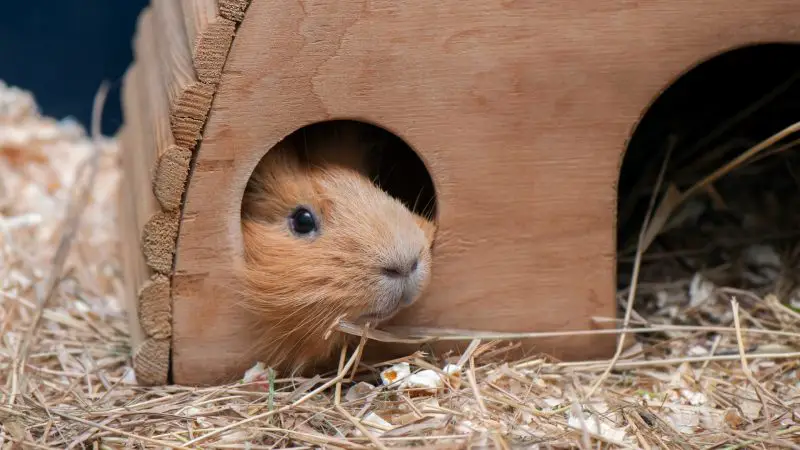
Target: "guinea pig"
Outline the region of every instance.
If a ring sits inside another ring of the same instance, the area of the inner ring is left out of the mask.
[[[431,248],[436,228],[432,221],[412,211],[373,182],[371,177],[378,143],[362,133],[357,126],[336,124],[316,127],[311,131],[290,136],[269,151],[257,166],[246,188],[242,205],[243,266],[239,278],[240,301],[250,312],[263,337],[254,343],[253,356],[279,371],[299,372],[326,361],[349,339],[340,333],[328,333],[339,320],[376,325],[389,320],[401,309],[413,304],[425,290],[431,277]]]

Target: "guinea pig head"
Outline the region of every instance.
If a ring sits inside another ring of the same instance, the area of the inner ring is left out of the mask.
[[[431,249],[434,227],[431,222],[409,210],[406,206],[376,186],[360,172],[346,165],[328,164],[305,160],[289,150],[278,147],[271,150],[258,166],[248,185],[243,201],[242,224],[245,264],[241,279],[242,302],[257,316],[264,337],[258,344],[260,358],[274,367],[295,369],[329,356],[342,339],[339,333],[328,333],[341,318],[357,323],[380,323],[392,317],[401,309],[414,303],[426,287],[430,277]]]

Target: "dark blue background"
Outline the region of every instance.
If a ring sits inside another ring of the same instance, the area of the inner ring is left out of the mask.
[[[119,98],[121,78],[132,59],[132,39],[138,15],[149,0],[28,0],[24,1],[3,1],[3,11],[0,15],[0,79],[7,83],[32,91],[42,112],[58,119],[71,115],[88,128],[94,96],[101,82],[107,80],[112,83],[112,89],[104,109],[102,128],[106,136],[115,133],[122,121]]]

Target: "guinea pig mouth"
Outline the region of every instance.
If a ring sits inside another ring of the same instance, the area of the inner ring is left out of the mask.
[[[368,312],[359,316],[355,322],[361,324],[370,322],[374,324],[388,320],[398,313],[400,309],[413,303],[417,295],[417,290],[415,286],[407,286],[400,291],[398,295],[387,298],[380,299],[376,302],[376,306]]]
[[[359,325],[367,323],[372,323],[373,325],[384,321],[389,319],[395,315],[399,308],[394,309],[389,311],[385,311],[373,312],[361,315],[354,321]]]

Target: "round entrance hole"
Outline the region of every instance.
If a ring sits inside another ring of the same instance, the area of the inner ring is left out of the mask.
[[[251,174],[242,202],[242,241],[244,245],[244,262],[237,285],[241,304],[251,315],[251,326],[263,334],[252,341],[252,354],[276,364],[281,369],[292,369],[299,363],[320,368],[326,367],[339,338],[328,339],[324,333],[344,321],[356,324],[385,322],[412,305],[424,294],[432,273],[432,249],[437,211],[432,179],[420,157],[399,137],[377,126],[353,121],[327,121],[300,128],[269,149]]]

